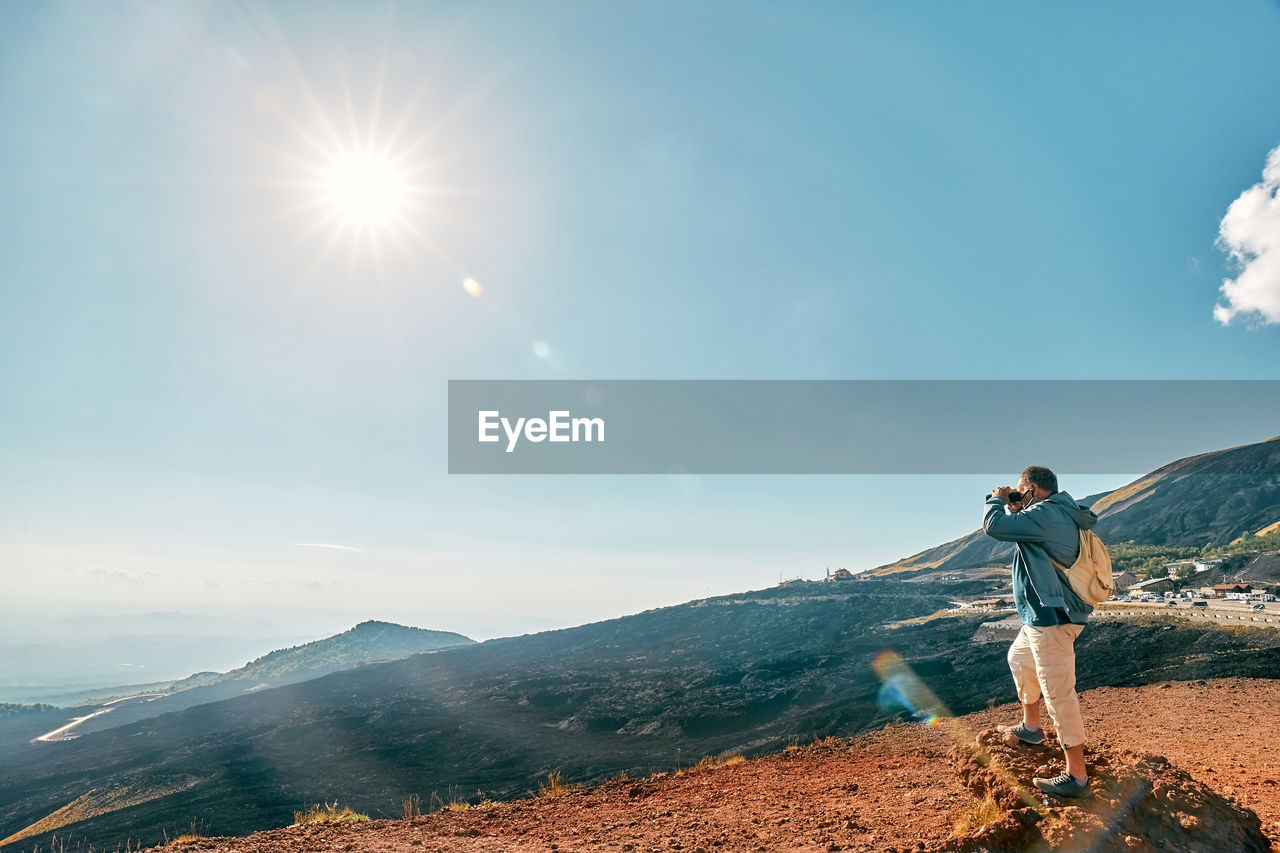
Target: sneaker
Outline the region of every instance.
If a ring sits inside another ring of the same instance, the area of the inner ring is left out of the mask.
[[[1037,729],[1033,730],[1026,727],[1022,722],[1014,726],[1002,725],[997,726],[998,731],[1002,733],[1013,733],[1021,742],[1032,745],[1038,745],[1044,743],[1045,737],[1043,729]]]
[[[1060,797],[1085,797],[1091,794],[1088,781],[1081,782],[1068,773],[1064,772],[1057,776],[1049,779],[1037,777],[1033,779],[1033,784],[1041,791]]]

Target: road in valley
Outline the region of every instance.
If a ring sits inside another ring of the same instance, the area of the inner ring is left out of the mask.
[[[49,742],[69,740],[79,736],[72,732],[78,726],[88,720],[110,712],[120,707],[125,703],[152,701],[166,694],[140,694],[132,696],[124,697],[105,703],[93,712],[73,719],[66,724],[42,735],[34,738],[32,742]]]

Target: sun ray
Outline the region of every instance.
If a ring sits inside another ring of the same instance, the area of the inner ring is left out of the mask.
[[[290,44],[268,13],[264,11],[263,36],[270,45],[272,54],[282,57],[292,82],[298,86],[313,116],[327,133],[331,145],[341,144],[341,136],[330,120],[318,97],[308,82],[296,55]]]
[[[347,138],[358,145],[360,137],[360,133],[351,94],[350,87],[346,72],[346,65],[345,61],[341,64],[339,75],[343,102],[347,123]]]
[[[515,56],[476,74],[461,90],[447,90],[442,84],[465,58],[458,53],[464,21],[455,19],[432,50],[413,45],[396,46],[398,9],[393,1],[375,26],[372,55],[341,52],[339,63],[312,67],[313,56],[285,38],[273,14],[258,7],[246,13],[256,40],[272,58],[248,99],[258,117],[253,129],[221,128],[229,140],[252,155],[257,173],[233,179],[271,199],[231,225],[260,240],[272,240],[271,249],[299,261],[300,289],[322,278],[375,278],[382,289],[392,280],[422,281],[422,261],[429,256],[442,272],[463,281],[474,272],[444,239],[448,199],[529,199],[500,185],[470,186],[462,176],[475,173],[476,141],[454,133],[473,110],[491,103],[495,93],[525,63]]]
[[[449,110],[445,112],[431,125],[401,149],[408,155],[414,154],[433,139],[442,130],[464,113],[484,103],[488,97],[498,90],[500,86],[516,73],[523,61],[514,57],[493,71],[464,98],[459,98]]]
[[[416,225],[406,219],[403,224],[406,231],[411,235],[425,248],[438,258],[446,263],[456,275],[461,276],[466,275],[466,268],[429,237],[420,231]]]
[[[373,258],[376,277],[380,285],[384,278],[382,254],[380,245],[378,232],[370,230],[369,234],[371,253]]]
[[[407,100],[398,120],[389,130],[386,137],[386,145],[398,149],[400,138],[421,106],[428,92],[436,82],[437,73],[452,58],[454,46],[459,40],[455,37],[462,29],[461,23],[455,25],[446,43],[447,47],[436,55],[432,64],[422,75],[422,81]]]
[[[329,235],[309,270],[308,276],[315,276],[333,251],[345,227],[342,223],[335,221]]]
[[[374,147],[377,130],[381,119],[381,110],[387,74],[390,60],[391,44],[391,36],[395,15],[395,7],[393,3],[389,8],[387,22],[382,35],[382,44],[379,56],[376,77],[371,102],[371,113],[368,128],[368,135],[364,141],[365,147]]]
[[[345,274],[348,280],[353,276],[359,254],[360,234],[359,229],[354,229],[354,233],[351,239],[347,243],[347,257]]]

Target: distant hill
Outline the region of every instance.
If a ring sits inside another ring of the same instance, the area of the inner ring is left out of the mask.
[[[359,624],[347,631],[330,637],[282,650],[276,650],[214,680],[213,685],[231,682],[251,682],[277,686],[372,662],[394,660],[418,653],[474,643],[472,639],[458,633],[403,626],[392,623],[371,620]]]
[[[1117,490],[1076,500],[1093,508],[1100,516],[1096,531],[1104,541],[1166,546],[1224,546],[1280,524],[1280,436],[1263,442],[1188,457],[1169,464]],[[869,571],[869,575],[921,575],[935,572],[955,572],[1009,562],[1013,545],[994,541],[979,528],[971,534]],[[980,516],[975,495],[975,518]]]
[[[287,685],[363,665],[400,659],[411,655],[471,644],[476,641],[458,633],[417,628],[369,620],[337,635],[269,653],[237,669],[224,673],[198,673],[164,687],[163,695],[149,701],[123,705],[81,724],[74,732],[80,736],[166,713],[242,695],[249,692]]]

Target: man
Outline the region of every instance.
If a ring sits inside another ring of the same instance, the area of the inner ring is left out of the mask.
[[[1042,695],[1055,725],[1066,763],[1066,771],[1055,778],[1035,778],[1032,783],[1043,792],[1065,797],[1088,796],[1089,790],[1084,755],[1085,735],[1075,683],[1074,644],[1093,609],[1078,596],[1052,561],[1066,568],[1074,563],[1079,553],[1079,530],[1093,528],[1098,516],[1058,489],[1057,477],[1048,468],[1033,465],[1022,472],[1017,489],[1019,500],[1013,498],[1009,487],[996,488],[985,502],[984,531],[997,540],[1017,543],[1012,568],[1014,601],[1023,625],[1007,656],[1023,711],[1020,725],[999,727],[1027,744],[1043,743],[1039,701]]]

